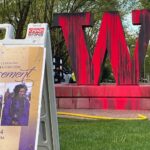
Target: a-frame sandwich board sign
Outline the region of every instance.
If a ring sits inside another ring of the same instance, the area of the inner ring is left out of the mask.
[[[58,126],[57,122],[56,107],[54,86],[52,70],[52,60],[50,35],[47,24],[29,24],[28,27],[26,37],[25,39],[14,39],[14,29],[12,25],[8,24],[0,24],[0,30],[6,30],[4,39],[0,40],[0,150],[59,150]]]

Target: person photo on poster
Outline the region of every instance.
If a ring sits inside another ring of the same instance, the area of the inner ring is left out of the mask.
[[[4,97],[4,104],[3,108],[2,113],[1,125],[4,126],[27,126],[28,124],[29,114],[30,102],[30,96],[31,92],[29,95],[26,94],[28,89],[26,85],[24,84],[17,84],[19,85],[15,85],[15,86],[12,93],[9,92],[9,87],[6,91]]]

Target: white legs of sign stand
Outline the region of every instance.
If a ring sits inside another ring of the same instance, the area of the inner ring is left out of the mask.
[[[56,113],[55,106],[55,99],[51,98],[54,96],[52,94],[51,97],[50,102],[48,99],[50,98],[48,98],[50,87],[49,89],[48,84],[45,78],[44,83],[43,89],[42,104],[41,112],[40,125],[39,139],[38,146],[38,150],[59,150],[59,145],[58,132],[57,128],[58,129],[56,117],[57,117],[55,111]]]
[[[47,35],[47,40],[46,45],[47,49],[46,54],[46,62],[44,79],[43,94],[42,103],[40,128],[39,139],[38,146],[38,150],[60,150],[59,141],[58,129],[57,118],[56,102],[55,95],[54,82],[52,70],[52,55],[51,50],[50,37],[48,32]]]
[[[52,133],[53,135],[51,128],[52,127],[51,123],[51,119],[49,111],[50,111],[49,104],[47,98],[48,100],[48,93],[46,80],[44,80],[43,92],[42,99],[42,106],[41,111],[40,126],[39,139],[38,146],[38,150],[54,150],[53,141],[53,137]]]

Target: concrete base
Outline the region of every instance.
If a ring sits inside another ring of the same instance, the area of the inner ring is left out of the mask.
[[[106,85],[96,86],[79,86],[75,84],[57,84],[55,85],[56,93],[57,107],[59,108],[72,109],[101,109],[128,110],[149,110],[150,108],[150,85],[127,86]]]

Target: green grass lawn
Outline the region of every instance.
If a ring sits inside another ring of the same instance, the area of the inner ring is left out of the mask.
[[[59,123],[59,127],[60,143],[61,150],[150,150],[150,121],[114,121],[94,120],[90,120],[68,119],[60,118],[58,119]]]

